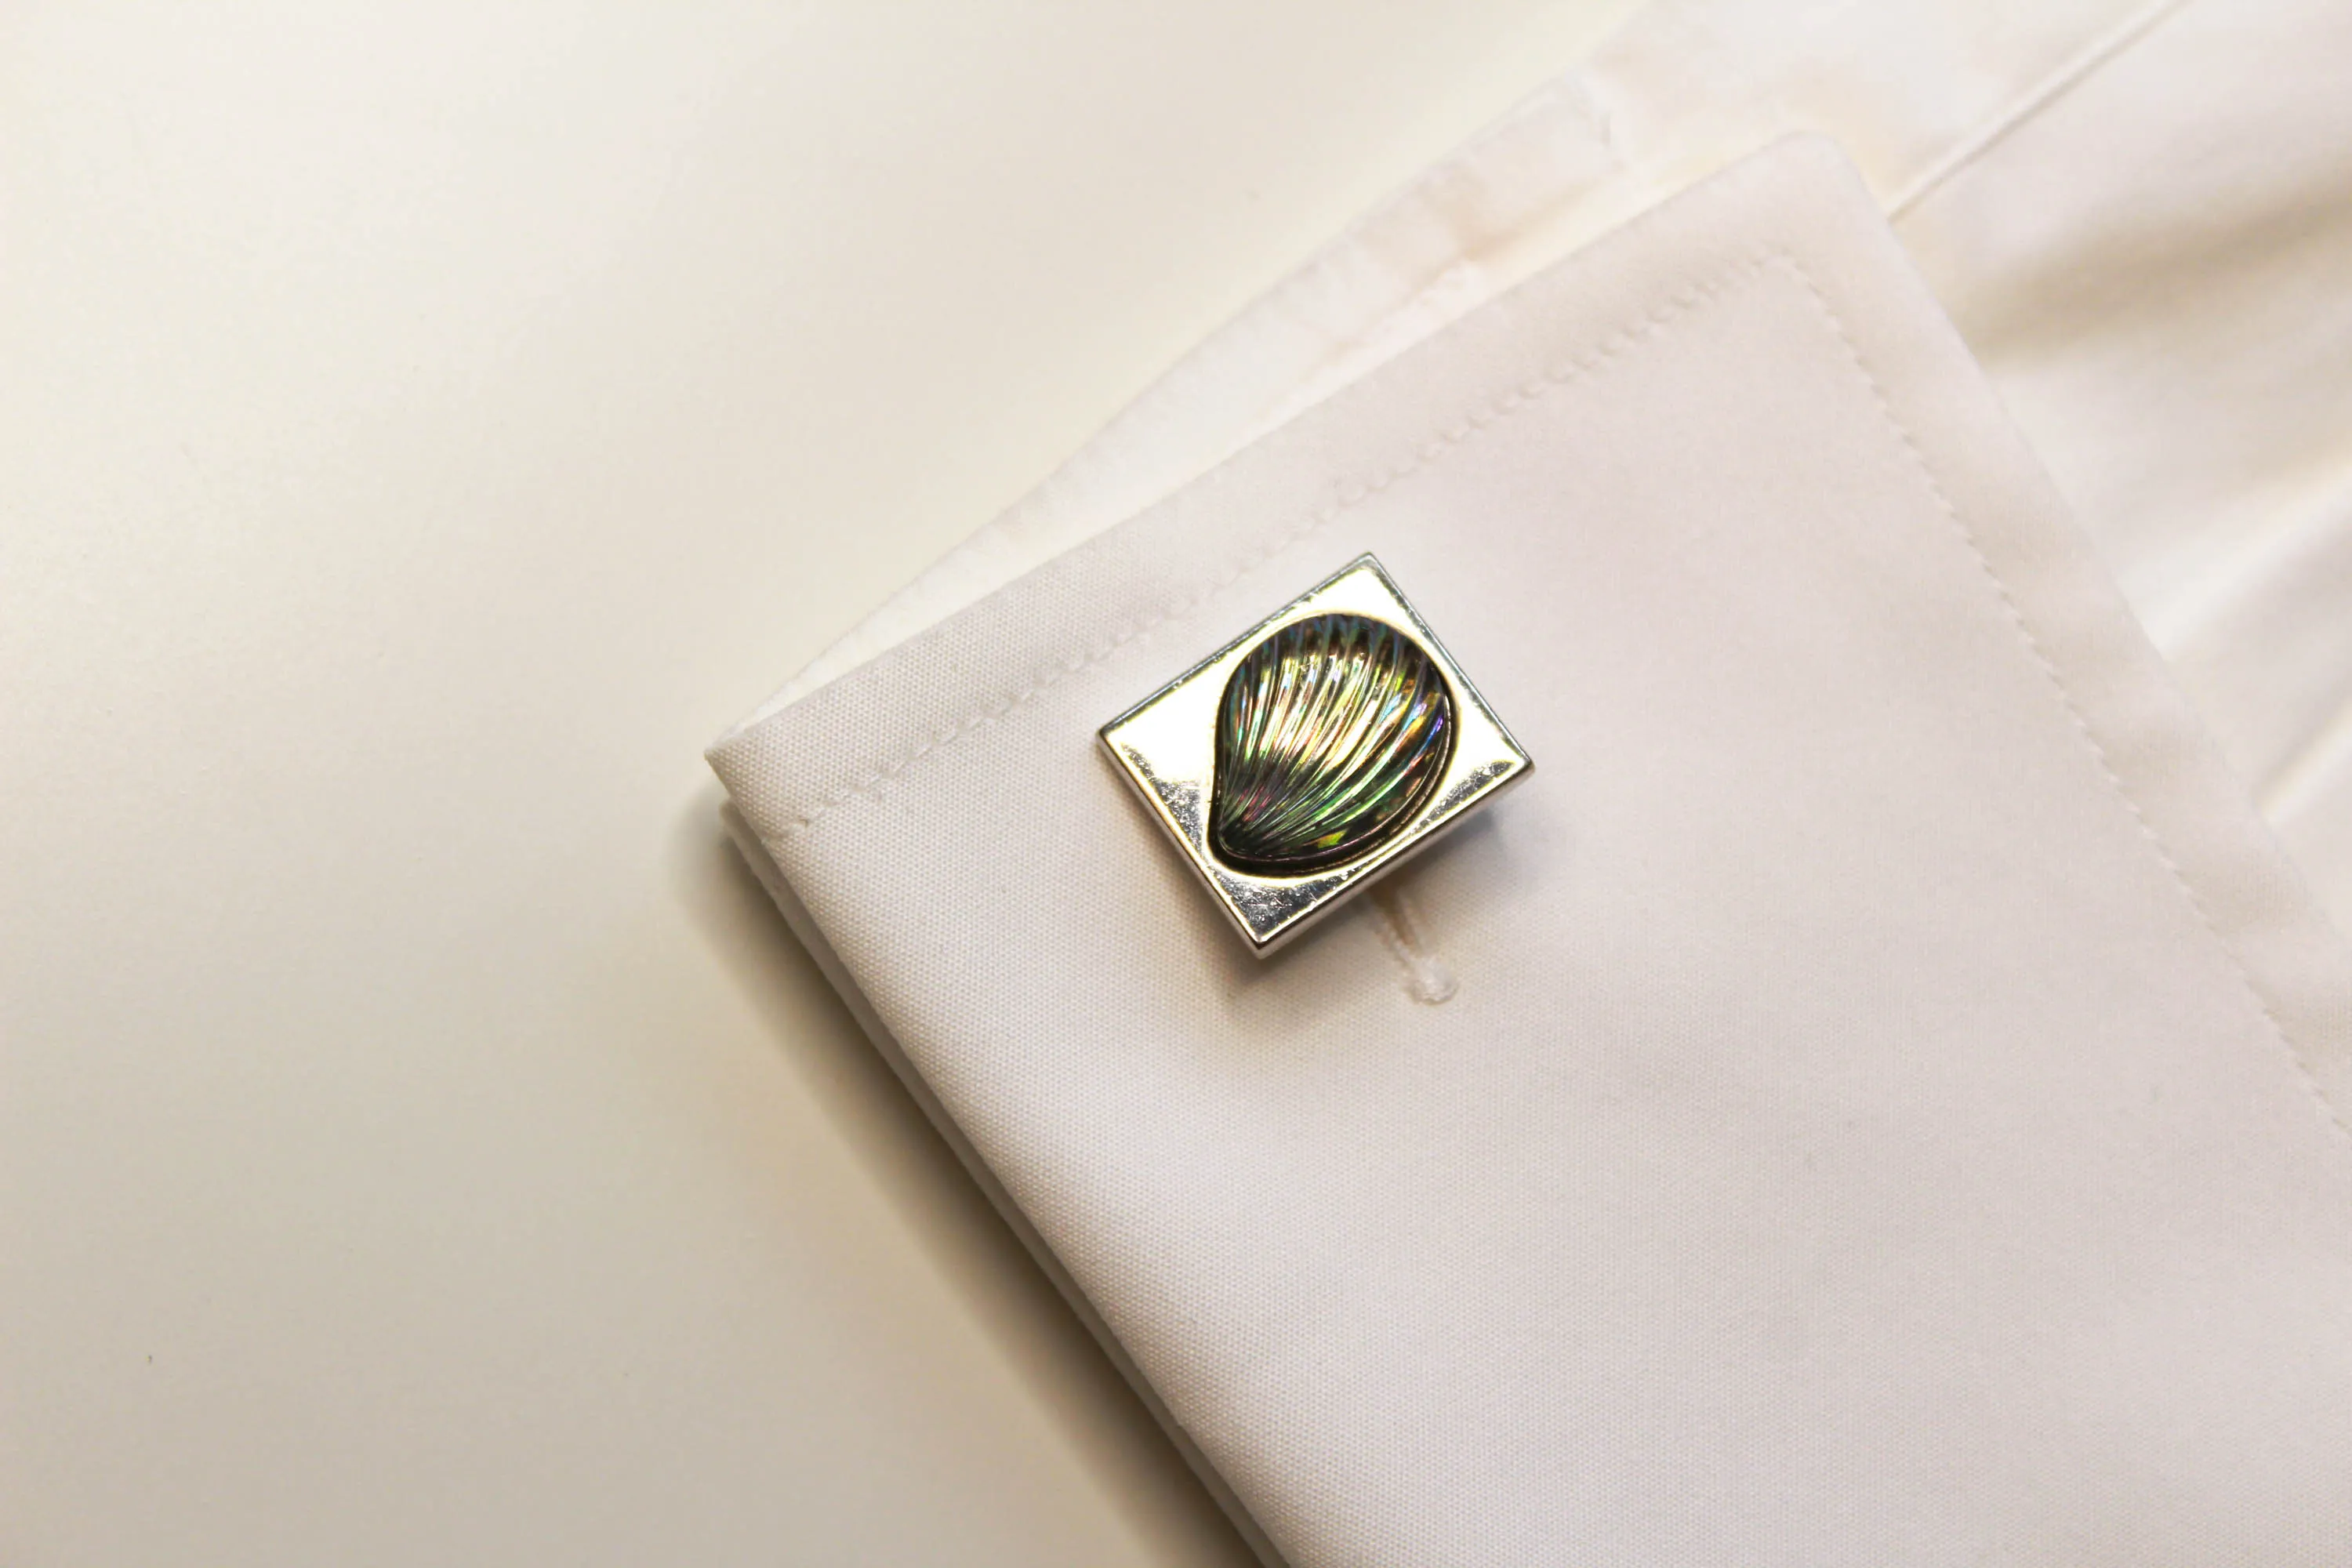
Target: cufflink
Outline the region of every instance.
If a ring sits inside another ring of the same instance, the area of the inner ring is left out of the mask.
[[[1268,954],[1531,772],[1533,764],[1377,561],[1366,553],[1101,728],[1098,737],[1112,761],[1255,953]]]

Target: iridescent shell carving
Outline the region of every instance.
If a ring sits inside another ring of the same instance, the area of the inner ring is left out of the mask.
[[[1355,614],[1324,614],[1295,622],[1265,637],[1234,669],[1225,687],[1218,714],[1209,838],[1214,855],[1232,868],[1261,876],[1297,877],[1328,869],[1367,855],[1410,825],[1429,801],[1447,768],[1457,730],[1453,696],[1436,663],[1416,640],[1383,621]]]

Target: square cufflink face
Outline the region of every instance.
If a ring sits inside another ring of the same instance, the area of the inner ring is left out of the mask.
[[[1103,727],[1098,735],[1110,758],[1255,953],[1269,953],[1532,771],[1532,763],[1377,562],[1365,554]]]

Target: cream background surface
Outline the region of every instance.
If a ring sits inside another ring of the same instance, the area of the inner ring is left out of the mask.
[[[1243,1548],[908,1102],[719,837],[699,748],[772,685],[1070,452],[1155,374],[1363,208],[1577,57],[1621,5],[1183,4],[956,6],[254,8],[201,18],[151,7],[21,6],[0,27],[0,1556],[12,1564],[244,1563],[1225,1563]]]

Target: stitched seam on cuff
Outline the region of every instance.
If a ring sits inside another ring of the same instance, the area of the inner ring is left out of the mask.
[[[2106,781],[2210,937],[2310,1092],[2322,1115],[2348,1143],[2352,1143],[2352,1127],[2325,1090],[2315,1069],[2294,1041],[2234,945],[2220,930],[2190,879],[2146,815],[2019,605],[2006,579],[1995,569],[1972,530],[1949,498],[1910,429],[1895,413],[1882,384],[1869,366],[1835,307],[1801,262],[1784,255],[1769,258],[1770,263],[1790,275],[1819,309],[1939,510],[1949,520],[1999,598],[2002,609],[2035,660]]]
[[[1025,686],[991,700],[895,759],[874,766],[851,784],[785,819],[774,837],[790,839],[856,798],[881,799],[883,787],[918,762],[975,731],[1003,721],[1063,679],[1108,659],[1141,635],[1167,624],[1183,622],[1264,563],[1303,542],[1337,518],[1408,477],[1433,467],[1471,438],[1560,387],[1582,381],[1613,367],[1627,349],[1654,339],[1700,306],[1715,302],[1786,254],[1772,248],[1749,254],[1738,265],[1685,289],[1572,360],[1499,395],[1412,445],[1406,458],[1339,484],[1335,500],[1242,552],[1206,584],[1175,604],[1132,616],[1110,636],[1036,670]]]
[[[1188,618],[1259,566],[1315,533],[1336,518],[1408,476],[1431,468],[1474,437],[1559,387],[1580,382],[1613,367],[1627,349],[1654,340],[1664,330],[1772,268],[1792,278],[1822,314],[1935,503],[1957,530],[2105,777],[2210,937],[2336,1134],[2352,1144],[2352,1125],[2325,1090],[2315,1069],[2295,1044],[2232,942],[2223,935],[2196,889],[2127,786],[1999,572],[1995,569],[1861,353],[1835,306],[1801,260],[1777,247],[1753,251],[1738,265],[1685,289],[1568,363],[1494,397],[1412,446],[1406,457],[1339,486],[1337,500],[1236,555],[1214,578],[1176,604],[1132,616],[1109,637],[1074,652],[1034,673],[1027,685],[990,700],[899,757],[872,768],[856,781],[786,821],[773,837],[788,840],[855,799],[882,800],[884,787],[912,765],[977,731],[1004,721],[1062,679],[1109,659],[1147,631]]]

